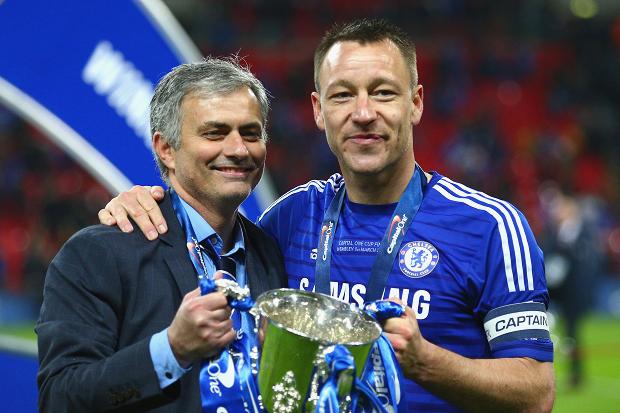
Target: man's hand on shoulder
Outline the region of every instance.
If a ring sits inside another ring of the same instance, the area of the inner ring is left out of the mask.
[[[134,229],[128,217],[131,217],[148,239],[153,240],[167,231],[167,226],[157,202],[164,198],[164,189],[160,186],[134,186],[128,191],[122,192],[114,198],[102,209],[98,213],[98,217],[101,224],[111,226],[116,225],[124,232],[130,232]]]

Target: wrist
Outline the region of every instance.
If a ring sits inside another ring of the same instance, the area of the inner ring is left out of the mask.
[[[187,369],[191,366],[192,362],[182,351],[182,346],[176,341],[171,333],[170,329],[168,329],[168,340],[173,354],[177,362],[183,369]]]
[[[409,365],[409,370],[406,374],[409,378],[421,383],[427,381],[430,377],[434,363],[434,345],[426,340],[421,336],[419,340],[414,347],[415,349],[412,355]]]

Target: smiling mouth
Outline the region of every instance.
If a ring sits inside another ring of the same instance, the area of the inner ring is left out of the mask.
[[[214,166],[213,169],[228,177],[239,177],[244,178],[256,169],[254,167],[246,166]]]
[[[381,135],[377,134],[356,134],[358,135],[353,135],[347,138],[347,139],[359,144],[370,144],[384,140],[384,139]]]

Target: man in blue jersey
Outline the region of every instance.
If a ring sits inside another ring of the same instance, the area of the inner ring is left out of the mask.
[[[407,305],[404,316],[388,320],[384,326],[405,375],[408,412],[550,412],[554,402],[553,351],[545,313],[548,302],[542,254],[523,215],[510,204],[456,183],[436,172],[426,173],[416,164],[413,149],[413,129],[420,121],[423,110],[423,87],[418,83],[414,45],[403,31],[381,20],[363,20],[335,26],[324,36],[315,53],[314,66],[316,91],[311,94],[315,121],[338,160],[341,172],[324,181],[311,181],[284,194],[259,217],[259,226],[276,239],[283,254],[290,287],[327,292],[341,299],[360,305],[373,299],[393,297]],[[127,210],[142,230],[155,236],[163,221],[151,196],[162,189],[135,188],[112,201],[99,215],[102,222],[128,229]]]

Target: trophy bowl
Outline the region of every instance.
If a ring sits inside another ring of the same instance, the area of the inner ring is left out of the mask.
[[[263,404],[270,413],[286,413],[307,411],[311,411],[317,398],[317,373],[325,349],[338,343],[347,347],[354,359],[357,375],[361,374],[372,345],[381,334],[381,327],[372,317],[349,304],[323,294],[293,289],[278,289],[266,292],[259,296],[255,306],[260,316],[260,336],[264,338],[262,345],[258,382]]]

